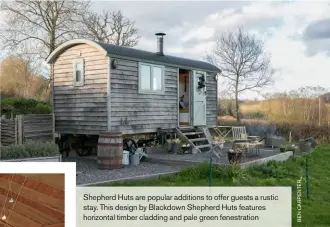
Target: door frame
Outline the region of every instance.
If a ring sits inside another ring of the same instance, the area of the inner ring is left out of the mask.
[[[190,93],[189,97],[190,103],[189,107],[190,109],[190,126],[195,127],[194,122],[194,107],[193,109],[194,103],[194,84],[193,80],[195,80],[195,74],[200,73],[198,74],[203,74],[205,79],[205,85],[207,82],[207,74],[205,71],[195,70],[191,70],[190,73],[190,77],[193,79],[190,79]],[[205,98],[205,127],[207,124],[207,94],[206,85],[205,87],[205,93],[206,91]],[[200,126],[202,126],[201,124]]]
[[[177,109],[178,107],[177,115],[177,127],[180,128],[187,128],[192,127],[192,123],[193,123],[191,118],[192,108],[192,104],[191,106],[192,101],[192,97],[191,92],[193,91],[192,86],[193,85],[192,82],[193,70],[189,69],[182,68],[178,68],[177,73]],[[189,91],[189,118],[188,125],[180,125],[180,107],[179,109],[180,103],[180,69],[188,71],[188,75],[189,81],[187,90],[188,89]]]

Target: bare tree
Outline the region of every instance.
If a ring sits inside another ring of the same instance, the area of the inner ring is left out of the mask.
[[[235,95],[236,115],[237,121],[240,121],[239,100],[239,94],[248,90],[257,90],[265,86],[273,84],[274,69],[271,67],[270,60],[270,56],[265,52],[263,42],[256,39],[256,37],[243,32],[240,27],[237,31],[229,33],[218,38],[215,48],[212,53],[207,56],[208,61],[218,66],[222,71],[221,76],[224,77],[228,85],[228,91]]]
[[[16,1],[4,1],[0,2],[0,9],[5,21],[6,27],[1,29],[2,36],[1,36],[4,46],[14,51],[19,46],[28,43],[33,43],[37,51],[29,53],[44,58],[59,46],[60,44],[76,35],[76,31],[77,27],[76,20],[81,13],[89,9],[90,3],[89,1],[44,1],[40,0],[28,1],[14,0]],[[50,70],[50,81],[52,80],[51,69]]]
[[[39,75],[39,68],[38,63],[33,57],[33,55],[27,54],[29,55],[20,54],[7,57],[1,63],[0,80],[0,84],[2,88],[2,92],[15,97],[33,98],[40,99],[41,97],[46,95],[46,82],[45,78]]]
[[[81,15],[82,28],[80,29],[81,33],[79,36],[89,39],[112,44],[123,46],[132,47],[137,45],[139,40],[140,36],[138,36],[138,30],[135,26],[135,22],[125,17],[120,10],[113,11],[105,10],[102,14],[98,14],[92,11],[86,12]]]

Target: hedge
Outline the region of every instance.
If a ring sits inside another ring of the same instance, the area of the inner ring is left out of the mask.
[[[1,107],[1,115],[9,115],[13,114],[14,116],[18,114],[50,114],[51,112],[51,108],[50,104],[39,101],[38,100],[21,98],[7,98],[2,100],[0,105]]]

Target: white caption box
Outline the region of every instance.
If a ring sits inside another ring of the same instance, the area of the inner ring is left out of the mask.
[[[84,187],[77,189],[77,226],[82,227],[105,227],[110,226],[133,227],[163,227],[167,226],[176,227],[205,227],[205,225],[212,227],[224,226],[231,227],[250,227],[265,227],[291,227],[291,187],[170,187]]]

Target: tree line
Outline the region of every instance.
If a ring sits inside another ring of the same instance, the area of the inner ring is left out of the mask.
[[[330,93],[328,93],[326,88],[319,86],[307,86],[281,93],[269,93],[264,95],[264,100],[260,101],[240,101],[241,110],[239,114],[241,118],[248,119],[268,120],[278,122],[288,121],[293,122],[300,122],[316,124],[330,124]],[[236,118],[235,101],[232,99],[228,98],[219,100],[220,110],[219,116],[231,116]]]

